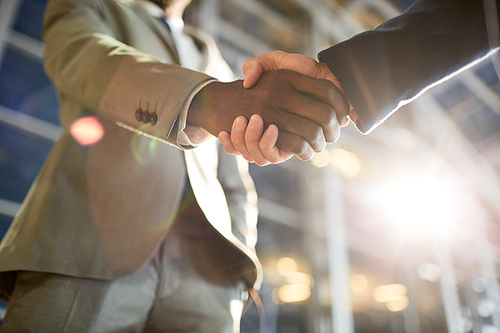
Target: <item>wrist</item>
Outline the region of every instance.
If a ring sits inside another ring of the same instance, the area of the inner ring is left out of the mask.
[[[214,131],[212,122],[214,110],[214,106],[217,102],[214,102],[215,95],[213,91],[215,87],[213,86],[220,84],[219,82],[213,82],[208,84],[199,91],[193,98],[189,106],[187,114],[187,127],[197,127],[205,130],[211,134],[216,135]]]
[[[200,127],[216,137],[220,131],[225,131],[230,132],[233,121],[235,117],[235,112],[239,112],[239,103],[242,101],[237,97],[247,89],[243,88],[242,80],[226,83],[216,81],[208,84],[199,91],[194,97],[188,110],[187,121],[189,125]]]

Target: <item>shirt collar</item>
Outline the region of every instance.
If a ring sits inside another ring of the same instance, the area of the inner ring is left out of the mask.
[[[161,18],[166,19],[171,29],[175,29],[177,31],[182,31],[184,27],[184,22],[182,18],[176,17],[167,17],[164,11],[157,5],[150,1],[144,0],[137,0],[138,4],[139,2],[151,16],[157,18]]]
[[[152,16],[158,18],[165,18],[165,12],[157,5],[152,2],[145,0],[136,0],[137,2],[141,4],[148,13]]]

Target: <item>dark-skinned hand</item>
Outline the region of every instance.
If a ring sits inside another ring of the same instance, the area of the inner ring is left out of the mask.
[[[340,134],[336,113],[347,114],[349,110],[349,102],[341,91],[331,81],[310,77],[290,70],[276,70],[263,73],[258,82],[252,87],[248,89],[244,88],[242,80],[229,83],[214,82],[209,84],[197,93],[190,106],[188,113],[188,124],[201,127],[216,137],[220,131],[230,132],[234,120],[239,116],[243,116],[249,119],[254,113],[259,115],[263,118],[265,128],[272,124],[278,127],[280,135],[276,145],[281,149],[291,152],[301,159],[306,160],[311,159],[314,153],[322,151],[325,147],[327,142],[334,142]]]

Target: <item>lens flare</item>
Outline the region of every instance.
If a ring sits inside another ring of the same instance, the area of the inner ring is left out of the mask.
[[[417,178],[408,178],[392,184],[387,185],[377,191],[374,196],[380,207],[384,208],[388,216],[395,222],[397,226],[408,231],[433,232],[441,232],[450,230],[454,223],[455,199],[456,195],[452,190],[436,180],[415,177]]]
[[[80,119],[74,122],[70,128],[70,132],[75,139],[82,145],[90,145],[95,143],[99,141],[103,137],[104,133],[103,127],[97,118],[93,116],[88,116]]]

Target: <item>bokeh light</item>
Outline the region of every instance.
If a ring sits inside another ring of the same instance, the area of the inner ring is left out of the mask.
[[[375,301],[381,303],[385,303],[385,305],[389,311],[396,312],[402,311],[408,307],[409,301],[408,297],[406,296],[407,292],[406,286],[399,284],[390,284],[388,285],[381,285],[376,287],[373,291],[372,295]]]
[[[340,148],[336,148],[332,150],[326,149],[322,152],[315,154],[310,162],[316,167],[321,168],[329,166],[333,167],[335,170],[339,171],[344,178],[351,179],[357,176],[361,168],[361,164],[358,157],[353,153]]]
[[[298,266],[295,260],[291,258],[287,257],[283,257],[278,260],[276,264],[276,268],[277,270],[281,275],[288,276],[297,271]]]
[[[82,145],[90,145],[95,143],[99,141],[103,137],[104,133],[103,127],[97,118],[93,116],[89,116],[87,117],[81,118],[74,122],[70,128],[70,132],[75,139]]]
[[[274,303],[279,304],[298,302],[301,302],[309,298],[311,294],[311,290],[314,285],[314,279],[310,274],[298,271],[298,265],[295,259],[288,257],[282,257],[276,261],[276,270],[282,277],[282,281],[283,285],[277,288],[274,288],[272,294],[272,299]]]
[[[303,284],[292,284],[290,285],[284,285],[278,288],[277,294],[280,301],[284,303],[288,303],[305,301],[310,297],[311,293],[311,289],[307,285]]]
[[[423,262],[419,267],[419,275],[421,279],[426,280],[431,282],[435,282],[438,281],[441,275],[441,271],[440,267],[436,264],[435,263]]]
[[[402,295],[398,297],[400,298],[390,301],[386,302],[386,306],[388,310],[393,312],[397,312],[405,310],[408,306],[409,304],[409,300],[407,296],[403,295]]]
[[[358,291],[363,291],[368,285],[368,281],[366,277],[362,274],[354,274],[350,277],[349,282],[350,287],[353,291],[360,292]]]
[[[407,288],[403,285],[399,284],[392,284],[388,285],[381,285],[376,287],[373,291],[372,295],[375,301],[382,303],[388,302],[395,301],[399,300],[402,296],[405,296],[407,292]]]

